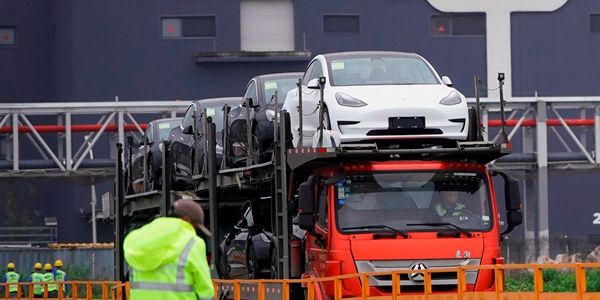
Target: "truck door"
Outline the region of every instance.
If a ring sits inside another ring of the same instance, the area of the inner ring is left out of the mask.
[[[307,243],[308,259],[308,269],[316,273],[317,277],[325,277],[326,273],[326,262],[329,258],[329,254],[328,252],[329,248],[327,235],[329,226],[328,220],[329,218],[328,201],[327,203],[330,185],[328,186],[321,183],[318,185],[317,204],[318,214],[315,229],[316,232],[322,235],[322,239],[316,239],[313,235],[308,235]]]

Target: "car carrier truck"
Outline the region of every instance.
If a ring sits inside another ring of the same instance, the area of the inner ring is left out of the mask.
[[[205,119],[207,129],[199,141],[206,144],[205,168],[195,177],[195,196],[208,207],[211,228],[218,228],[218,211],[223,204],[260,197],[270,199],[272,240],[270,253],[273,272],[272,278],[286,279],[301,278],[319,278],[367,272],[390,272],[390,275],[370,276],[367,283],[360,278],[343,279],[339,288],[331,282],[315,282],[309,299],[329,299],[336,295],[344,297],[385,296],[393,293],[392,271],[408,271],[398,276],[401,294],[423,294],[426,288],[433,293],[456,293],[460,281],[456,271],[432,273],[427,280],[424,269],[449,268],[463,266],[503,264],[500,248],[503,235],[522,222],[519,183],[502,172],[490,172],[484,165],[512,151],[506,138],[501,144],[481,140],[458,142],[452,147],[403,148],[401,144],[353,144],[294,149],[290,144],[289,115],[285,112],[278,116],[271,162],[230,169],[225,160],[218,170],[215,150],[215,122],[228,121]],[[467,291],[487,291],[496,289],[495,271],[489,270],[467,270],[464,283]],[[217,284],[222,298],[257,299],[259,291],[255,288],[236,289],[234,281],[223,281]],[[212,269],[218,262],[218,236],[210,244]],[[292,285],[290,294],[304,296],[307,286]],[[163,195],[172,195],[161,200],[164,209],[174,197],[163,184]],[[493,186],[493,177],[503,178],[502,186]],[[267,290],[282,292],[273,282]],[[501,230],[501,215],[505,216],[505,229]],[[168,154],[169,147],[167,142],[164,148]],[[234,295],[234,290],[240,291],[240,295]],[[474,124],[480,125],[478,116]]]

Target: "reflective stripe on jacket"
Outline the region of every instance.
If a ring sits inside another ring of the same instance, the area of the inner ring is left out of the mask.
[[[6,282],[9,283],[15,282],[19,282],[20,276],[19,274],[13,271],[10,271],[5,274],[6,276]],[[18,285],[9,285],[9,292],[18,292]]]
[[[197,278],[193,278],[191,272],[185,269],[190,259],[190,252],[195,251],[205,251],[205,247],[196,247],[198,242],[196,238],[191,238],[179,256],[176,262],[167,263],[152,271],[139,271],[134,268],[131,275],[130,292],[131,300],[145,299],[149,299],[153,298],[166,300],[177,299],[201,299],[214,299],[214,293],[212,290],[203,292],[206,295],[202,295],[202,290],[199,294],[194,285]],[[212,285],[211,277],[201,279],[207,281]],[[202,240],[199,241],[204,244]]]
[[[446,208],[444,207],[442,203],[439,203],[435,205],[435,208],[436,210],[440,216],[444,216],[447,212]],[[464,205],[459,203],[455,203],[455,205],[453,209],[451,210],[460,210],[464,208],[466,206]],[[461,212],[454,212],[450,215],[455,216],[459,216]]]

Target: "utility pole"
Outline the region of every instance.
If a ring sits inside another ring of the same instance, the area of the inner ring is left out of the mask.
[[[92,229],[92,234],[93,242],[92,240],[93,245],[97,245],[97,237],[96,216],[96,205],[97,201],[96,194],[95,184],[92,184],[91,189],[91,207]],[[85,142],[86,140],[89,145],[91,145],[91,141],[88,134],[84,136]],[[90,148],[90,159],[94,160],[93,153],[93,149]]]

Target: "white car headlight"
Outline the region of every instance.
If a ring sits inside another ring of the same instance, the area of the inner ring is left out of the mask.
[[[158,146],[160,152],[163,152],[163,142],[160,142]]]
[[[449,106],[458,104],[462,102],[461,98],[458,92],[454,90],[447,95],[447,96],[442,99],[439,103],[443,105],[447,105]]]
[[[339,92],[335,94],[336,101],[337,101],[339,105],[351,107],[360,107],[365,106],[368,104],[363,101],[352,97],[346,94]]]

